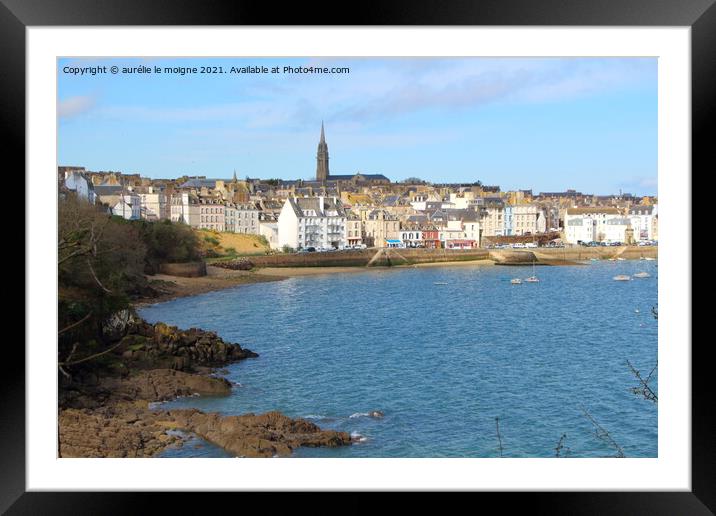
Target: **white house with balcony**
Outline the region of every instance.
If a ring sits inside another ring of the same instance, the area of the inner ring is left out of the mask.
[[[334,197],[321,197],[291,197],[286,200],[278,218],[278,239],[279,247],[287,246],[296,249],[305,249],[311,247],[318,249],[323,248],[343,249],[347,244],[346,235],[346,212],[340,200]]]
[[[634,240],[656,240],[655,234],[656,220],[658,210],[656,205],[649,206],[634,206],[629,211],[629,217],[633,230]]]
[[[569,208],[565,211],[564,226],[565,238],[568,243],[575,244],[580,242],[603,241],[617,241],[624,242],[625,236],[623,231],[625,218],[619,209],[612,207],[582,207],[578,208]]]

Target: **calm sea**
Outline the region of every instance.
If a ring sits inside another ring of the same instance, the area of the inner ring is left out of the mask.
[[[229,366],[227,378],[239,384],[229,397],[190,397],[166,403],[164,407],[191,407],[228,414],[278,410],[292,417],[308,418],[322,427],[343,430],[363,438],[360,443],[337,449],[298,449],[294,457],[552,457],[563,434],[561,456],[602,457],[615,455],[615,448],[597,434],[585,411],[619,444],[627,457],[657,457],[657,406],[629,392],[638,382],[626,364],[627,359],[646,376],[657,362],[657,323],[650,311],[657,303],[657,261],[602,261],[579,266],[536,267],[540,283],[511,285],[510,278],[531,276],[533,267],[469,266],[372,270],[360,273],[322,275],[249,285],[154,305],[140,311],[148,321],[211,330],[258,353],[260,357]],[[182,448],[165,452],[165,456],[227,456],[221,449],[198,440]],[[618,274],[632,275],[645,270],[651,277],[622,282],[611,279]],[[373,409],[385,413],[380,420],[365,415]]]

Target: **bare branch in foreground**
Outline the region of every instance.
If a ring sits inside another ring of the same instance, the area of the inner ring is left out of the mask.
[[[605,442],[617,450],[615,457],[620,458],[624,458],[625,456],[624,452],[620,445],[616,442],[608,431],[602,427],[586,409],[580,405],[580,408],[586,418],[591,422],[595,429],[595,434],[597,438]]]
[[[564,449],[565,456],[571,452],[570,448],[565,446],[565,442],[567,437],[567,433],[563,433],[559,440],[555,449],[556,454],[554,455],[558,458],[563,457],[562,452]]]
[[[634,394],[652,402],[656,404],[658,403],[658,396],[648,384],[657,368],[658,362],[652,369],[646,379],[643,378],[638,370],[627,360],[626,362],[631,371],[638,380],[641,386],[631,388],[630,391]]]
[[[495,417],[496,426],[496,430],[499,446],[498,451],[499,449],[499,456],[503,458],[503,449],[500,431],[499,426],[499,417]]]

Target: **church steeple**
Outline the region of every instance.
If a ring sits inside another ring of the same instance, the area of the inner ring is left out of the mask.
[[[322,120],[320,139],[317,152],[317,158],[316,181],[326,181],[329,177],[329,161],[328,148],[325,139],[324,125]]]

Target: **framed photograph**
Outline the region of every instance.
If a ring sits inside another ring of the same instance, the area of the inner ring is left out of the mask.
[[[258,6],[143,5],[1,0],[4,142],[24,162],[26,207],[26,349],[13,359],[4,393],[2,510],[14,513],[58,512],[60,498],[74,515],[130,508],[135,491],[529,491],[530,507],[565,513],[710,514],[714,509],[714,431],[707,417],[711,392],[704,350],[691,344],[691,171],[713,162],[706,130],[713,127],[716,9],[711,0],[678,2],[540,3],[452,4],[388,2],[346,24],[327,15],[315,18],[299,5],[277,12]]]

